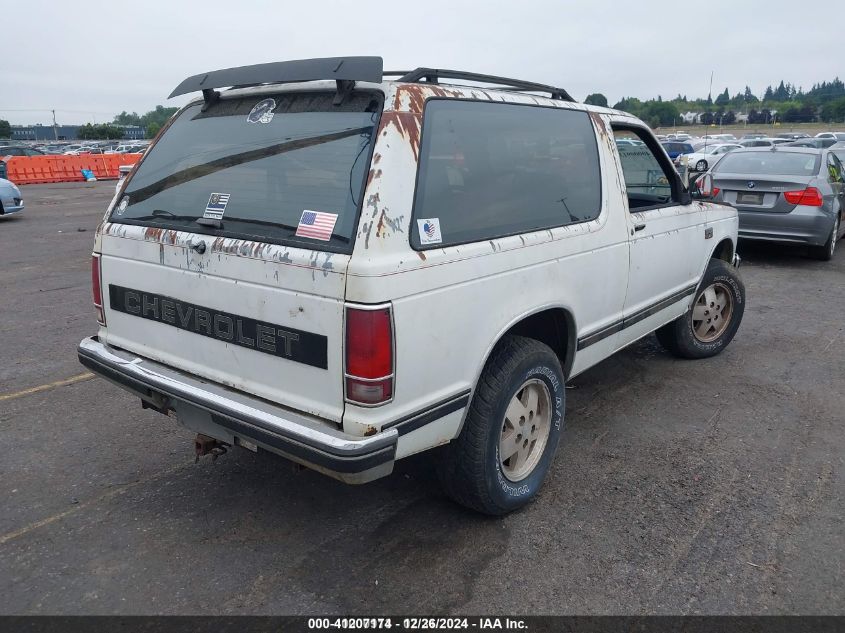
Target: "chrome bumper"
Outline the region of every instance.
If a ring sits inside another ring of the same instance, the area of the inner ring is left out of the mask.
[[[210,382],[120,349],[103,344],[95,337],[82,339],[78,347],[78,359],[86,367],[138,396],[145,402],[162,412],[173,411],[181,423],[191,429],[230,444],[237,444],[244,440],[347,483],[364,483],[392,473],[399,431],[393,428],[366,438],[349,435],[336,428],[333,423],[278,407],[239,391]]]

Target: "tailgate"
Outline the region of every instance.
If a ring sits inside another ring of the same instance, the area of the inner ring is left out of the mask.
[[[346,271],[353,244],[383,95],[355,90],[337,105],[334,91],[230,92],[211,101],[188,104],[168,125],[127,180],[101,232],[99,244],[101,277],[106,323],[100,334],[106,343],[300,411],[340,423],[343,411],[343,305]]]
[[[99,334],[102,341],[207,379],[340,423],[343,406],[342,355],[343,297],[348,256],[228,239],[212,239],[204,235],[106,223],[101,236],[101,271],[106,325]],[[191,246],[202,240],[208,245],[201,255]]]

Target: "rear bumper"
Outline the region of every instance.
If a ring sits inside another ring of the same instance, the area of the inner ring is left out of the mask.
[[[745,211],[738,208],[739,226],[739,237],[745,239],[815,245],[822,245],[827,241],[834,224],[834,216],[816,207],[799,206],[789,213],[776,213],[756,211]]]
[[[82,339],[78,347],[78,358],[84,366],[124,388],[159,410],[174,411],[181,424],[193,430],[231,444],[246,440],[263,448],[347,483],[363,483],[391,474],[393,467],[399,433],[395,427],[366,438],[348,435],[336,428],[333,423],[290,411],[224,386],[206,381],[128,352],[102,343],[95,337]]]
[[[24,204],[22,200],[19,205],[15,205],[13,201],[8,203],[4,202],[2,205],[2,210],[0,210],[0,216],[8,215],[20,212],[24,210]]]

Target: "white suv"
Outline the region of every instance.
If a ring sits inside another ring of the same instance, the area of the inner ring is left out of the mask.
[[[732,208],[692,199],[648,126],[626,113],[575,103],[563,89],[483,75],[421,68],[386,82],[380,58],[336,58],[277,63],[212,72],[187,79],[170,96],[201,90],[204,95],[180,110],[117,193],[96,236],[91,270],[100,331],[79,344],[80,362],[140,397],[144,406],[175,417],[198,434],[197,454],[239,446],[267,450],[347,482],[362,483],[391,473],[395,460],[435,447],[442,482],[453,499],[485,513],[501,514],[522,506],[536,494],[549,468],[563,427],[566,381],[654,330],[671,353],[690,358],[713,356],[729,344],[741,321],[745,299],[736,270],[737,213]],[[503,86],[499,89],[443,84],[447,80]],[[616,146],[622,136],[643,142]]]

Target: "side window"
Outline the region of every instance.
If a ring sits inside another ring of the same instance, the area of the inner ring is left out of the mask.
[[[601,178],[595,134],[588,113],[576,110],[508,104],[436,99],[426,103],[413,216],[411,243],[414,248],[460,244],[588,221],[597,218],[601,209]]]
[[[675,179],[674,173],[669,170],[646,143],[636,145],[617,147],[626,185],[629,211],[636,212],[646,208],[664,206],[673,203],[674,195],[672,183]],[[647,141],[636,128],[614,128],[615,138],[629,138]]]
[[[845,175],[843,175],[843,168],[841,163],[833,153],[828,153],[828,168],[830,180],[833,182],[837,182],[842,183],[845,179]]]

